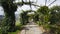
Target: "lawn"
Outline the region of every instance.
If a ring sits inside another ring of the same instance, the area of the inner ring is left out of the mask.
[[[17,30],[16,32],[8,32],[8,34],[17,34],[21,31]]]

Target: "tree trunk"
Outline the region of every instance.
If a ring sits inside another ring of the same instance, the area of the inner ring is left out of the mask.
[[[6,22],[5,20],[6,24],[7,22],[7,27],[9,24],[10,27],[8,31],[14,31],[15,25],[15,11],[17,10],[17,6],[15,4],[14,5],[12,1],[6,1],[2,3],[2,6],[4,10]]]

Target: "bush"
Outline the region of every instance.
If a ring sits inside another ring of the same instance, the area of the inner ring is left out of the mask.
[[[10,24],[9,26],[10,22],[8,18],[6,18],[2,20],[0,28],[0,33],[3,34],[8,34],[8,31],[10,27]],[[8,20],[8,21],[7,22],[7,20]]]

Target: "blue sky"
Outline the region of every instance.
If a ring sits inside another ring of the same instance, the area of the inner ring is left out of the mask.
[[[24,10],[29,10],[31,8],[29,6],[25,5],[21,7],[18,6],[17,11],[14,13],[18,14],[22,12],[21,10],[23,9]],[[42,6],[45,5],[45,0],[38,0],[39,1],[35,4]],[[54,5],[60,5],[60,0],[57,0],[57,1],[50,6],[50,7]],[[0,15],[3,15],[4,14],[3,9],[0,5]],[[53,1],[55,0],[49,0],[51,1],[48,0],[47,5],[46,3],[47,6]],[[36,9],[33,5],[32,8],[33,10],[37,10]],[[34,1],[36,0],[32,0]]]

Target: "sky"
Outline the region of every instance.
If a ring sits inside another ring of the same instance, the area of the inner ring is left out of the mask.
[[[18,6],[17,11],[16,10],[15,14],[19,14],[23,11],[20,10],[29,10],[31,8],[27,5],[23,5],[22,7]],[[34,4],[41,6],[45,5],[45,0],[38,0],[37,3]],[[50,6],[49,7],[56,5],[60,5],[60,0],[58,0]],[[4,11],[2,7],[0,5],[0,15],[4,15]],[[55,0],[49,0],[51,1],[48,0],[46,4],[47,6],[52,2]],[[33,10],[37,10],[37,7],[36,9],[33,5],[32,8]],[[35,2],[35,0],[30,0],[33,1]],[[15,2],[19,1],[21,0],[18,0]]]

